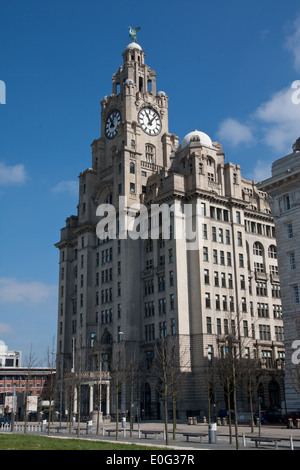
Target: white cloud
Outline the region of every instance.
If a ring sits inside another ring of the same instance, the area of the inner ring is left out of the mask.
[[[250,179],[256,182],[260,182],[271,177],[271,170],[272,162],[270,162],[262,160],[257,160],[255,166],[248,176]]]
[[[231,118],[228,118],[222,122],[217,133],[217,135],[221,142],[229,143],[234,146],[237,146],[243,144],[249,144],[255,142],[250,127],[244,124],[242,124],[236,120]]]
[[[267,101],[258,108],[253,115],[254,119],[256,119],[258,124],[263,124],[263,135],[262,137],[264,142],[273,149],[278,152],[292,152],[292,144],[300,134],[300,104],[294,104],[292,101],[292,97],[295,90],[290,86],[276,93]]]
[[[62,181],[58,183],[57,184],[56,186],[52,188],[52,191],[56,193],[61,193],[66,192],[72,195],[77,195],[78,193],[78,182],[76,181],[71,180],[69,181]]]
[[[47,302],[55,296],[57,295],[57,286],[52,286],[38,281],[34,281],[28,282],[20,281],[14,278],[8,278],[2,277],[0,280],[0,304],[24,303],[32,305],[43,304]]]
[[[292,83],[291,85],[277,92],[273,95],[265,102],[260,105],[248,118],[248,124],[242,124],[235,119],[229,118],[222,122],[220,126],[217,134],[222,142],[235,146],[243,144],[252,144],[263,143],[272,149],[272,151],[282,154],[287,154],[292,152],[292,144],[300,135],[300,104],[295,104],[292,99],[296,91],[299,97],[299,91],[292,87]]]
[[[0,184],[4,185],[5,184],[14,184],[23,183],[26,179],[27,177],[24,165],[20,164],[12,166],[7,165],[3,162],[0,162]]]

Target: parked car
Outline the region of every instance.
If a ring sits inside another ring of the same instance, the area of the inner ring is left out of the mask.
[[[283,423],[283,416],[279,411],[263,410],[260,414],[260,420],[262,424],[279,424]],[[258,419],[258,411],[254,414],[254,418],[257,419]]]
[[[6,419],[8,418],[3,417],[1,418],[0,419],[0,424],[10,424],[10,420]]]
[[[229,415],[229,411],[226,409],[220,409],[218,413],[218,417],[222,418],[224,417],[228,417]],[[230,411],[231,415],[231,419],[234,419],[234,411],[232,410]]]

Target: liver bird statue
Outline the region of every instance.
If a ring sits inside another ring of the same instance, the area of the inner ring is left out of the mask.
[[[129,28],[129,37],[135,42],[137,42],[137,37],[136,39],[137,34],[141,28],[140,27],[132,28],[130,25]]]

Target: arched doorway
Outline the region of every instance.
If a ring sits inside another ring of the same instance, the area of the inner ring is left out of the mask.
[[[146,382],[144,386],[143,388],[142,386],[141,407],[141,416],[143,420],[150,419],[152,418],[151,407],[151,389],[150,384]]]
[[[269,395],[270,409],[277,409],[281,407],[281,400],[280,387],[278,383],[274,380],[272,380],[269,384]]]

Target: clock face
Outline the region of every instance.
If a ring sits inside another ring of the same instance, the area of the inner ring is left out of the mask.
[[[152,108],[146,107],[141,109],[138,115],[138,121],[142,128],[144,132],[151,136],[155,136],[159,134],[161,130],[161,121],[158,115]]]
[[[105,134],[108,139],[112,139],[116,136],[118,131],[118,127],[121,122],[121,114],[119,110],[114,110],[107,119],[105,126]]]

